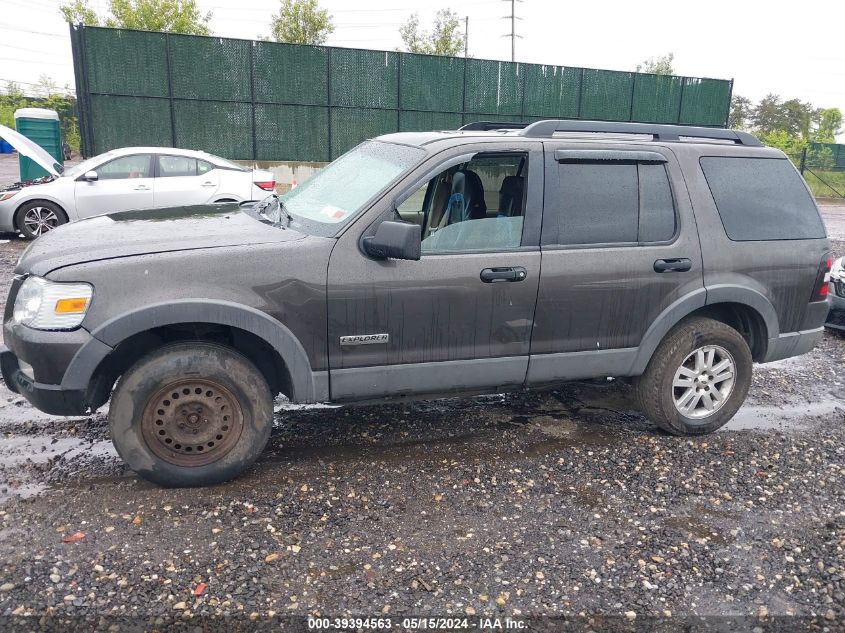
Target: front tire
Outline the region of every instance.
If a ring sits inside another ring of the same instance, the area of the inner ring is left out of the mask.
[[[635,387],[642,411],[649,419],[668,432],[677,435],[703,435],[717,430],[731,419],[744,401],[751,383],[752,369],[752,357],[748,344],[736,330],[721,322],[712,319],[697,317],[679,324],[661,342],[643,374],[635,380]]]
[[[40,200],[23,203],[16,213],[16,227],[25,238],[33,240],[67,222],[67,216],[59,206],[51,202]]]
[[[245,356],[226,346],[203,342],[186,342],[168,345],[141,359],[121,377],[112,399],[109,416],[112,440],[117,451],[131,469],[146,479],[163,486],[199,486],[215,484],[234,478],[255,461],[267,443],[273,423],[273,398],[264,376]]]

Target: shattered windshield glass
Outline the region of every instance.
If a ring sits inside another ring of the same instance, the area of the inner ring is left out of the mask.
[[[334,235],[340,226],[352,219],[368,202],[398,177],[419,162],[426,155],[423,149],[377,141],[368,141],[358,146],[330,164],[304,183],[279,198],[292,218],[291,225],[322,235]]]

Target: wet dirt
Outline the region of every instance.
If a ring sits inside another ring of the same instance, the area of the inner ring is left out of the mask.
[[[85,619],[130,612],[166,622],[175,612],[220,617],[284,614],[487,613],[513,615],[599,613],[756,614],[764,606],[772,613],[845,617],[845,387],[839,377],[845,357],[845,338],[828,333],[814,351],[799,358],[756,367],[749,399],[730,423],[713,436],[680,439],[660,432],[638,413],[629,385],[620,379],[579,382],[544,391],[354,407],[294,406],[279,400],[270,444],[256,464],[234,482],[202,489],[160,489],[125,469],[108,440],[107,408],[75,419],[43,415],[0,384],[0,586],[0,615],[55,613]],[[12,265],[24,244],[0,245],[0,268]],[[79,530],[86,537],[71,545],[61,539]],[[200,581],[209,586],[201,596],[193,595]]]

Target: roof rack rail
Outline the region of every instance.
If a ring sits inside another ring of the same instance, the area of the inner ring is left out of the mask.
[[[460,131],[487,131],[507,129],[524,129],[529,123],[508,122],[478,121],[467,124],[459,128]]]
[[[551,138],[555,132],[638,134],[652,135],[654,141],[663,141],[678,142],[681,137],[690,138],[697,138],[729,141],[739,145],[760,147],[762,143],[755,137],[745,132],[726,129],[688,126],[624,122],[588,121],[580,120],[542,120],[527,125],[519,124],[511,124],[513,129],[517,126],[522,127],[521,136],[533,138]]]

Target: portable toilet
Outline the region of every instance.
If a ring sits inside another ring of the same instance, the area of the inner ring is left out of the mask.
[[[14,115],[16,130],[46,150],[59,164],[63,165],[63,157],[61,133],[58,113],[54,110],[39,108],[23,108],[15,111]],[[46,171],[33,161],[19,153],[20,180],[30,180],[47,175]]]

